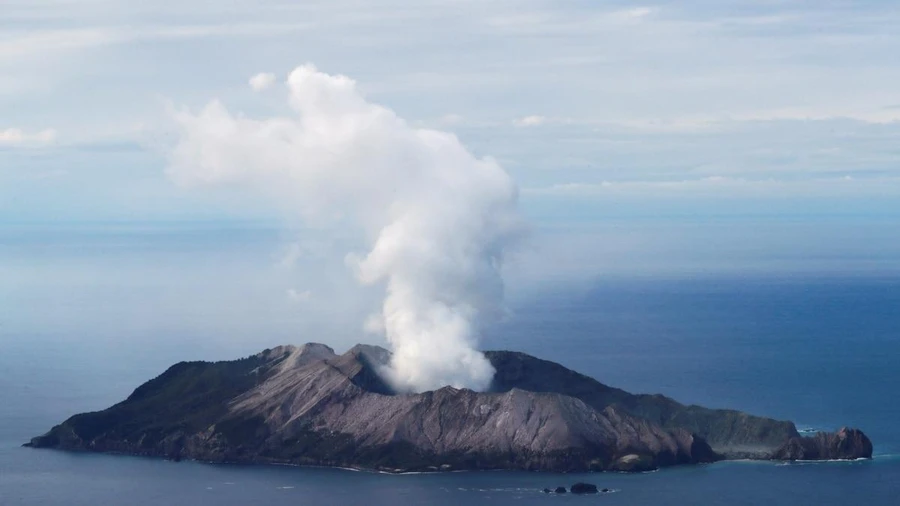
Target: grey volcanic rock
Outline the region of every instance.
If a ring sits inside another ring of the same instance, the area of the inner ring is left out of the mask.
[[[263,462],[367,468],[397,472],[418,470],[509,469],[568,471],[608,470],[641,471],[669,465],[715,461],[721,458],[704,438],[712,437],[726,447],[775,448],[793,443],[796,432],[792,424],[731,412],[684,406],[662,396],[636,396],[608,387],[556,364],[513,352],[487,352],[498,373],[491,391],[482,393],[448,387],[419,394],[396,394],[378,373],[390,359],[390,353],[382,348],[358,345],[341,356],[325,345],[311,343],[300,347],[282,346],[238,361],[180,363],[135,390],[126,400],[103,411],[76,415],[31,441],[29,446],[195,459],[219,462]]]
[[[772,458],[776,460],[846,460],[862,458],[871,458],[873,449],[872,443],[867,436],[857,429],[850,429],[845,427],[834,433],[828,433],[820,432],[810,437],[796,437],[791,439],[773,453]]]
[[[503,351],[487,351],[486,355],[497,371],[492,388],[496,391],[504,391],[513,388],[537,391],[555,392],[581,399],[588,405],[600,411],[609,406],[615,406],[624,412],[649,421],[665,429],[680,428],[698,436],[707,442],[715,452],[729,458],[750,458],[765,459],[790,438],[800,436],[792,422],[759,417],[732,410],[715,410],[693,405],[686,406],[662,395],[635,395],[603,384],[594,379],[566,368],[558,364],[517,352]]]
[[[576,494],[594,494],[598,493],[598,489],[596,485],[580,482],[572,485],[570,488],[571,493]]]

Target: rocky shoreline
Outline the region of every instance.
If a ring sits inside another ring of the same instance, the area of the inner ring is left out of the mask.
[[[31,447],[127,454],[215,462],[285,464],[352,468],[394,473],[505,469],[564,472],[605,471],[641,472],[669,466],[748,458],[758,460],[821,460],[871,458],[872,444],[862,431],[845,428],[804,438],[792,423],[732,411],[686,406],[661,395],[635,395],[608,386],[557,364],[516,352],[485,352],[497,372],[488,393],[448,387],[418,394],[397,394],[381,379],[377,371],[390,357],[388,350],[360,344],[341,356],[325,345],[311,343],[300,347],[282,346],[234,362],[181,362],[138,388],[126,400],[102,411],[74,416],[26,444]]]

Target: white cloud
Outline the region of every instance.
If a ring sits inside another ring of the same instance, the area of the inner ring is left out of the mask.
[[[530,115],[514,120],[513,123],[514,125],[520,127],[530,127],[543,125],[547,121],[546,117],[538,115]]]
[[[305,252],[300,243],[294,242],[288,245],[288,246],[281,256],[277,263],[280,268],[286,269],[290,269],[294,268],[300,258],[304,256]]]
[[[900,67],[893,56],[900,51],[900,11],[875,2],[811,4],[798,1],[719,3],[693,1],[658,3],[547,2],[543,0],[500,0],[495,2],[423,0],[411,10],[407,1],[391,0],[375,4],[354,0],[294,2],[237,0],[213,12],[196,0],[166,0],[138,3],[125,0],[0,1],[5,22],[0,27],[0,109],[6,126],[30,127],[37,117],[60,130],[68,143],[122,137],[120,125],[143,120],[152,134],[136,133],[129,138],[166,137],[154,98],[160,94],[192,100],[212,93],[235,100],[226,82],[242,84],[257,70],[284,68],[294,47],[363,80],[369,95],[390,104],[414,125],[453,129],[477,153],[490,152],[530,185],[577,180],[671,180],[717,174],[758,178],[775,172],[881,173],[896,173],[900,163],[895,144],[900,126],[900,89]],[[146,62],[153,62],[154,76],[148,79]],[[453,40],[454,44],[434,46],[436,40]],[[102,161],[97,153],[86,164]]]
[[[310,290],[299,291],[294,288],[289,288],[286,293],[289,300],[296,303],[306,302],[311,299],[312,293]]]
[[[382,314],[379,313],[370,315],[366,318],[363,325],[363,329],[366,333],[380,336],[384,336],[386,332],[384,318]]]
[[[789,196],[800,197],[838,195],[900,195],[900,177],[855,178],[845,175],[834,177],[826,177],[791,180],[771,178],[755,179],[736,177],[712,176],[693,179],[653,181],[604,181],[597,183],[565,183],[533,188],[524,188],[522,194],[536,196],[599,198],[617,196],[644,197],[707,197],[719,199]]]
[[[579,36],[587,32],[601,30],[614,30],[631,26],[655,12],[653,8],[641,7],[619,10],[609,10],[592,8],[588,9],[545,8],[532,5],[527,5],[511,11],[507,11],[495,16],[486,17],[483,22],[495,29],[510,33],[529,34],[567,34]]]
[[[73,50],[100,45],[114,40],[113,34],[107,30],[88,28],[80,28],[78,29],[57,29],[19,33],[13,36],[8,36],[0,40],[0,62],[18,59],[24,59],[31,58],[37,55],[47,55],[55,51]]]
[[[0,146],[4,145],[9,146],[22,146],[45,145],[54,142],[56,138],[56,131],[52,129],[46,129],[33,133],[29,133],[18,128],[8,128],[4,130],[0,130]]]
[[[463,116],[455,113],[449,113],[442,116],[438,119],[438,124],[442,126],[455,126],[461,124],[464,120]]]
[[[881,106],[875,107],[869,107],[864,104],[843,103],[810,108],[804,107],[787,107],[776,109],[763,109],[735,116],[731,121],[741,121],[745,122],[758,121],[797,120],[808,121],[822,121],[848,119],[875,124],[884,124],[900,122],[900,110],[894,108]]]
[[[249,79],[249,84],[251,88],[255,91],[259,92],[269,88],[275,83],[276,79],[275,74],[271,73],[258,73]]]
[[[627,17],[634,18],[640,18],[645,17],[653,13],[655,11],[651,8],[645,7],[638,7],[622,11],[622,14]]]
[[[310,27],[311,23],[227,23],[227,24],[163,25],[147,25],[135,27],[119,26],[104,26],[77,28],[63,28],[17,32],[0,39],[0,63],[33,58],[37,56],[44,57],[51,57],[62,53],[114,44],[122,44],[140,41],[173,40],[231,36],[236,37],[271,37],[304,30]]]

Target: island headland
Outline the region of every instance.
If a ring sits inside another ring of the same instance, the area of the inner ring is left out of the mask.
[[[484,352],[496,371],[490,390],[483,392],[448,387],[416,394],[396,393],[377,372],[390,361],[390,352],[377,346],[358,345],[340,356],[324,344],[311,343],[301,346],[280,346],[240,360],[216,362],[180,362],[136,389],[127,399],[102,411],[75,415],[24,445],[29,447],[139,455],[218,462],[267,463],[344,467],[392,472],[510,469],[563,472],[598,471],[645,471],[667,466],[713,462],[726,459],[789,460],[867,459],[872,457],[872,443],[860,430],[848,428],[802,437],[792,422],[755,416],[738,411],[684,405],[662,395],[629,394],[557,364],[522,353],[507,351]]]

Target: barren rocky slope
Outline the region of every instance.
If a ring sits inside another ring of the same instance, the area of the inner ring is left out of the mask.
[[[501,351],[485,353],[498,371],[491,391],[482,393],[448,387],[419,394],[396,394],[378,377],[378,368],[390,359],[386,349],[360,345],[340,356],[325,345],[312,343],[299,347],[283,346],[238,361],[180,363],[135,390],[126,400],[103,411],[77,415],[29,442],[29,446],[220,461],[269,462],[366,468],[394,471],[468,469],[519,469],[565,471],[596,470],[642,470],[677,464],[706,462],[735,457],[793,459],[870,458],[872,445],[860,431],[846,431],[813,439],[801,438],[792,423],[751,416],[740,412],[681,405],[663,396],[634,395],[602,384],[559,365],[519,353]]]

